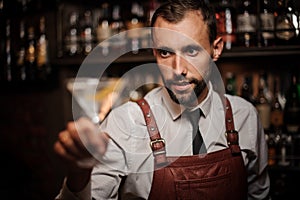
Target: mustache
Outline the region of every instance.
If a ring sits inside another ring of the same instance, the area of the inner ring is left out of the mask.
[[[173,79],[169,80],[166,80],[166,84],[169,85],[173,84],[178,85],[185,85],[193,83],[197,83],[197,80],[195,79],[188,79],[185,77],[181,75],[174,75]]]

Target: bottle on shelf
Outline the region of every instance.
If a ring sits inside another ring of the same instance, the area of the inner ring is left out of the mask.
[[[297,14],[295,12],[292,1],[284,0],[278,0],[277,3],[276,11],[275,24],[275,33],[276,45],[288,45],[295,44],[296,40],[296,31],[297,30],[299,25],[297,24],[299,23]]]
[[[126,27],[129,31],[127,35],[129,39],[130,43],[130,48],[132,51],[132,53],[136,54],[140,51],[139,50],[141,47],[140,38],[141,40],[141,32],[138,30],[133,30],[139,28],[143,28],[145,25],[145,16],[143,7],[138,2],[134,1],[131,5],[131,12],[130,16],[126,22]]]
[[[83,24],[81,30],[81,34],[80,36],[82,44],[83,50],[83,54],[86,55],[87,55],[92,51],[93,47],[94,38],[93,31],[92,14],[91,10],[86,10],[84,13],[83,20]]]
[[[25,54],[25,66],[26,76],[27,80],[31,81],[36,79],[35,75],[36,75],[37,62],[36,61],[36,45],[35,30],[33,26],[29,26],[28,28],[27,35],[26,47]]]
[[[295,27],[296,39],[296,41],[299,36],[300,28],[300,27],[299,9],[297,9],[295,5],[295,0],[287,0],[287,8],[288,12],[287,12],[290,19],[291,19],[292,23],[294,26]]]
[[[237,19],[237,40],[238,46],[245,47],[250,47],[257,46],[258,42],[257,31],[256,4],[256,0],[243,0],[241,5],[238,10]]]
[[[19,81],[24,81],[28,78],[26,78],[27,74],[26,75],[25,58],[25,46],[26,42],[25,33],[25,24],[24,20],[21,20],[20,23],[19,34],[17,51],[16,60],[16,80]]]
[[[271,133],[266,133],[265,136],[266,136],[266,140],[268,148],[268,166],[273,166],[277,164],[277,151],[278,147],[276,139],[275,134]]]
[[[290,135],[285,134],[281,134],[281,136],[279,140],[278,139],[279,156],[278,165],[281,166],[288,166],[292,164],[293,162],[293,160],[291,160],[292,152],[292,136]]]
[[[111,19],[110,12],[110,8],[108,3],[106,2],[102,4],[101,9],[101,13],[103,13],[99,16],[98,23],[96,30],[97,40],[100,44],[101,43],[102,50],[102,54],[104,55],[108,55],[109,51],[109,46],[110,44],[106,41],[105,40],[112,36]]]
[[[70,56],[74,56],[80,54],[81,52],[80,37],[79,20],[79,16],[78,12],[74,11],[72,11],[69,17],[68,26],[64,40],[64,43],[66,54]]]
[[[9,19],[6,20],[5,29],[5,35],[4,50],[4,54],[3,61],[4,59],[3,66],[3,73],[4,75],[3,80],[8,81],[8,82],[12,81],[12,77],[13,63],[14,59],[12,58],[13,54],[12,51],[11,34],[11,20]]]
[[[112,15],[112,20],[111,25],[112,35],[118,34],[119,33],[123,31],[125,31],[125,22],[122,20],[121,15],[121,6],[118,4],[114,5],[113,4]]]
[[[127,29],[125,27],[125,23],[122,19],[121,14],[121,6],[118,4],[117,4],[113,6],[112,13],[112,21],[110,25],[111,29],[112,35],[114,35],[118,34],[118,36],[113,38],[110,40],[110,44],[111,48],[115,49],[119,49],[119,50],[126,47],[126,35],[124,34],[119,34]]]
[[[284,119],[284,114],[283,109],[279,100],[280,98],[279,81],[280,80],[275,80],[274,83],[274,93],[273,91],[274,97],[271,106],[270,120],[271,130],[275,132],[277,131],[281,131],[283,130],[284,122],[283,117]]]
[[[268,90],[267,87],[266,79],[264,74],[261,74],[259,78],[259,85],[258,94],[256,98],[255,105],[256,108],[262,124],[264,130],[269,130],[270,126],[270,120],[271,106],[269,101],[266,95],[265,91]]]
[[[249,102],[253,104],[255,103],[254,100],[253,94],[252,81],[252,77],[248,76],[244,76],[243,81],[243,83],[241,89],[241,97],[248,101]]]
[[[232,73],[234,72],[227,72],[225,76],[226,76],[225,85],[225,90],[226,94],[235,95],[236,95],[236,78],[234,74]]]
[[[284,131],[283,110],[281,104],[279,100],[280,96],[279,84],[279,80],[275,78],[274,83],[274,93],[273,91],[274,97],[271,105],[270,122],[270,132],[274,134],[275,138],[275,141],[277,145],[276,152],[277,158],[277,164],[281,166],[287,166],[291,163],[287,160],[287,151],[289,155],[290,153],[290,147],[291,141],[288,141],[289,137],[288,136]]]
[[[49,57],[48,42],[48,38],[46,34],[45,27],[45,18],[43,15],[40,19],[39,26],[39,35],[37,39],[37,52],[36,56],[37,66],[37,70],[36,75],[37,79],[42,80],[47,80],[48,76],[51,72],[51,68],[49,62]]]
[[[101,5],[101,14],[98,19],[97,32],[97,40],[98,42],[102,42],[104,40],[108,38],[112,35],[111,23],[110,8],[108,3],[106,2]]]
[[[159,1],[157,0],[149,0],[149,2],[147,12],[147,21],[146,26],[150,26],[151,24],[151,20],[153,15],[155,11],[160,5]]]
[[[263,46],[274,46],[275,44],[275,32],[274,34],[275,28],[275,23],[274,6],[271,0],[262,0],[260,6],[260,25],[261,41],[262,39],[261,44]]]
[[[284,109],[284,122],[286,126],[287,132],[291,134],[299,134],[300,128],[299,130],[300,124],[300,106],[299,95],[297,85],[297,77],[296,73],[293,73],[291,79],[291,84],[288,90],[286,97],[286,103]]]
[[[224,44],[225,49],[231,49],[233,45],[234,47],[236,44],[236,10],[232,5],[232,4],[231,0],[222,0],[218,6],[216,6],[215,13],[216,11],[217,31],[218,35],[222,37]]]
[[[160,6],[160,2],[157,0],[149,0],[148,3],[145,8],[146,11],[145,20],[144,26],[147,27],[151,27],[151,20],[156,9]],[[151,29],[152,28],[145,28],[147,29],[143,29],[141,34],[142,36],[141,46],[142,48],[147,50],[151,52],[152,52],[152,49],[148,47],[150,47],[152,46]]]

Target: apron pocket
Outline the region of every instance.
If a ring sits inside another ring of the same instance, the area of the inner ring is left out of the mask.
[[[178,200],[224,200],[222,199],[226,200],[230,199],[231,190],[230,187],[231,173],[227,173],[229,174],[225,174],[218,176],[200,179],[188,180],[183,180],[175,181],[176,195]]]

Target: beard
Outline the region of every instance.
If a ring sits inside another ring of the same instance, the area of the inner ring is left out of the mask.
[[[179,75],[181,76],[176,76],[174,80],[163,80],[166,88],[170,97],[175,103],[183,105],[187,107],[192,107],[197,105],[198,103],[198,98],[202,93],[207,86],[206,82],[204,79],[200,80],[196,79],[186,80],[183,76]],[[193,84],[196,86],[192,89],[194,90],[179,92],[175,92],[171,90],[171,86],[175,83],[179,82],[177,81],[182,81],[187,82],[191,84]]]

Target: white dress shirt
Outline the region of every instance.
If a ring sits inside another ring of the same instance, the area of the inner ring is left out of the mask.
[[[101,130],[109,134],[111,138],[107,151],[100,164],[95,167],[92,173],[91,181],[83,191],[75,194],[69,191],[65,183],[56,199],[91,199],[91,196],[96,199],[147,199],[151,188],[154,162],[151,148],[149,144],[150,140],[147,130],[142,112],[138,105],[134,102],[128,102],[110,111],[111,112],[101,125]],[[268,195],[269,189],[269,178],[267,170],[267,147],[263,130],[255,108],[250,103],[239,97],[235,96],[226,95],[231,103],[234,119],[235,127],[239,134],[239,144],[241,148],[244,161],[248,174],[248,199],[262,199]],[[145,98],[148,102],[155,118],[162,138],[166,140],[166,148],[167,156],[171,156],[192,155],[192,126],[190,122],[181,116],[184,109],[171,100],[165,88],[159,87],[147,94]],[[225,135],[225,118],[223,105],[219,94],[212,90],[210,85],[209,93],[203,102],[197,106],[201,109],[203,114],[199,121],[199,127],[208,153],[223,149],[228,147]]]

